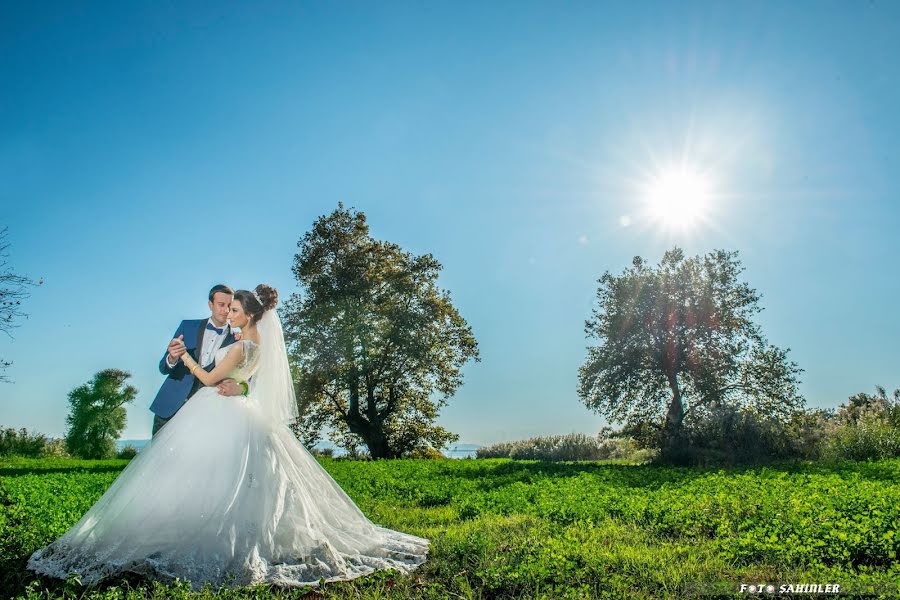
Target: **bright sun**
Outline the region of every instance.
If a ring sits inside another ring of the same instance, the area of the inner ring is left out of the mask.
[[[683,166],[662,170],[647,182],[645,194],[646,211],[648,216],[667,229],[686,230],[692,227],[707,216],[712,194],[712,184],[708,176],[692,168]]]

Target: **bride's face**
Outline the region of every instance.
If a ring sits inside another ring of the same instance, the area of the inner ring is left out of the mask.
[[[234,327],[243,328],[248,324],[249,318],[239,301],[235,299],[231,304],[230,308],[229,319],[233,328]]]

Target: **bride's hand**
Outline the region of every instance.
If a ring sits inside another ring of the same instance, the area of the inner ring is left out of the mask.
[[[234,379],[225,379],[217,385],[219,394],[225,396],[237,396],[243,394],[243,389]]]

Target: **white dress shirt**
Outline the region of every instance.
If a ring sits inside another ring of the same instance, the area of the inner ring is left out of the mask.
[[[204,332],[203,345],[200,356],[201,359],[200,364],[204,369],[214,361],[216,352],[220,349],[227,334],[229,325],[226,323],[222,328],[222,333],[217,335],[214,331],[207,329],[204,325]],[[211,320],[207,323],[214,325]]]
[[[227,322],[222,328],[222,334],[217,334],[213,331],[206,329],[207,325],[203,326],[203,343],[200,354],[200,362],[201,367],[205,368],[213,362],[216,353],[221,347],[224,340],[228,333],[228,329],[230,326]],[[170,356],[166,355],[166,363],[170,368],[174,368],[178,361],[174,363],[170,362]],[[208,324],[212,322],[210,318]]]

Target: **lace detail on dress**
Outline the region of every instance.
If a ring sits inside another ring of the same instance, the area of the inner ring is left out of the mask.
[[[365,553],[341,552],[327,540],[321,540],[306,552],[283,556],[275,560],[264,557],[265,549],[257,546],[244,555],[230,556],[225,552],[207,554],[202,550],[186,553],[182,550],[164,549],[139,557],[120,558],[112,548],[89,549],[60,540],[35,552],[28,561],[28,568],[43,575],[61,579],[77,573],[83,585],[93,586],[108,578],[131,574],[170,583],[177,578],[188,581],[195,591],[208,582],[212,587],[267,584],[286,587],[317,586],[322,578],[327,582],[346,581],[384,569],[394,569],[403,574],[413,571],[426,560],[428,540],[378,527],[378,532],[384,532],[381,539],[373,538],[377,546],[363,546]]]
[[[216,354],[216,363],[218,364],[222,362],[230,351],[237,351],[237,348],[242,347],[243,355],[242,359],[234,369],[229,374],[229,378],[247,381],[257,369],[260,361],[261,353],[260,345],[250,340],[242,340],[231,345],[219,349]]]
[[[176,577],[190,581],[193,587],[266,583],[282,586],[315,586],[323,577],[326,582],[348,580],[387,568],[407,574],[426,561],[430,540],[372,523],[288,429],[259,419],[243,397],[221,397],[215,388],[203,388],[142,450],[84,516],[60,538],[31,555],[26,568],[59,579],[78,572],[84,585],[93,585],[105,579],[130,572],[168,582]]]
[[[255,371],[259,361],[261,350],[259,344],[256,343],[250,340],[242,340],[240,342],[243,346],[243,359],[238,366],[238,369],[242,371]]]

